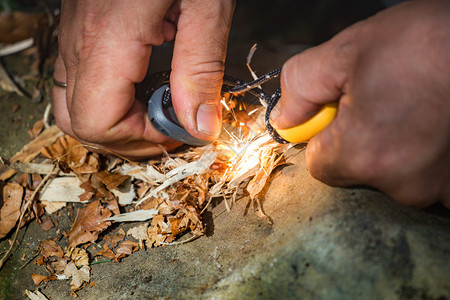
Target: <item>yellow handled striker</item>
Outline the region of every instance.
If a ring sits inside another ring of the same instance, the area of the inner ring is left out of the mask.
[[[334,119],[337,113],[338,101],[326,104],[319,110],[317,114],[310,119],[303,123],[294,127],[286,129],[277,129],[278,134],[284,139],[289,142],[294,143],[301,143],[307,141],[327,127],[330,122]]]

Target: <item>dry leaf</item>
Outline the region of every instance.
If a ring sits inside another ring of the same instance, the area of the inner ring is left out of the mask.
[[[77,267],[88,266],[89,264],[89,259],[88,254],[86,250],[82,248],[74,247],[76,248],[69,248],[68,253],[67,251],[66,256],[69,256],[73,262],[74,262]]]
[[[33,263],[38,266],[41,266],[45,264],[44,259],[44,258],[45,257],[41,256],[37,258]]]
[[[257,194],[263,189],[268,178],[276,166],[277,160],[276,162],[277,153],[273,152],[273,148],[272,150],[266,151],[265,155],[262,155],[260,159],[260,167],[252,179],[249,183],[247,187],[247,191],[249,192],[251,198],[254,199]]]
[[[98,154],[90,152],[85,148],[76,140],[68,135],[64,135],[58,139],[55,143],[42,149],[42,154],[47,157],[57,161],[61,170],[66,173],[72,171],[79,174],[94,173],[98,171],[99,165]]]
[[[107,206],[105,207],[110,210],[114,215],[116,215],[120,214],[120,210],[116,199],[114,198],[112,199],[101,199],[101,203]]]
[[[55,273],[59,274],[63,273],[70,259],[69,257],[64,256],[64,257],[55,261],[50,263],[51,268],[55,271]]]
[[[35,122],[31,130],[28,130],[28,134],[30,135],[30,139],[34,139],[41,133],[44,128],[44,120],[39,120]]]
[[[34,283],[37,287],[42,281],[46,282],[50,281],[58,279],[57,278],[55,274],[53,274],[48,276],[36,274],[33,273],[31,276]]]
[[[0,239],[6,236],[9,232],[16,224],[20,216],[20,210],[24,193],[24,188],[18,184],[14,183],[9,183],[3,187],[3,205],[0,209]]]
[[[71,284],[71,288],[72,292],[74,292],[80,288],[83,284],[85,282],[89,282],[90,280],[90,267],[88,266],[83,266],[82,268],[78,269],[74,262],[69,262],[66,267],[64,271],[64,275],[68,278],[72,278]]]
[[[2,13],[0,16],[0,43],[14,43],[32,37],[36,26],[40,19],[46,15],[41,12],[37,13],[33,13],[21,11],[14,11],[9,13]]]
[[[79,209],[76,219],[69,233],[69,247],[74,247],[80,244],[88,242],[93,242],[98,239],[98,234],[105,229],[110,226],[111,222],[104,220],[112,215],[111,211],[101,205],[100,200],[95,200],[87,205],[86,207]]]
[[[114,261],[116,261],[116,256],[114,252],[110,249],[106,243],[103,245],[103,249],[99,251],[94,255],[97,256],[103,256],[108,258]]]
[[[148,238],[147,229],[148,229],[148,225],[149,224],[145,223],[138,226],[131,228],[127,231],[127,235],[130,235],[135,238],[135,239],[140,241],[145,240]]]
[[[50,216],[46,215],[42,218],[42,221],[40,225],[43,231],[47,231],[54,227],[54,224]]]
[[[54,256],[58,258],[62,258],[64,254],[63,250],[62,249],[55,241],[51,240],[46,240],[42,242],[40,246],[42,255],[47,259],[52,256]]]
[[[139,244],[134,242],[129,241],[125,241],[121,243],[119,247],[116,251],[117,258],[119,259],[132,254],[134,252],[138,250],[139,250]]]
[[[53,125],[42,132],[37,138],[33,140],[25,146],[24,146],[22,150],[13,156],[10,160],[13,162],[17,161],[26,163],[30,162],[40,153],[42,148],[51,144],[55,142],[55,140],[63,134],[57,126]],[[0,175],[0,180],[4,181],[16,174],[16,170],[10,169]]]
[[[104,170],[96,173],[92,176],[94,176],[106,186],[108,190],[110,190],[117,189],[125,180],[129,178],[129,176],[120,174],[116,174],[108,172],[109,171]]]
[[[119,231],[114,235],[109,235],[105,236],[104,241],[104,245],[108,245],[112,247],[110,248],[114,248],[117,246],[118,242],[122,241],[125,237],[125,233],[123,229],[119,229]]]

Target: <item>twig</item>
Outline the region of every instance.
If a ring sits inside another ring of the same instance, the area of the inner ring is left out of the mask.
[[[26,266],[35,258],[41,253],[39,251],[34,255],[19,268],[20,269],[22,269]]]
[[[210,196],[208,202],[207,202],[205,207],[204,207],[200,213],[200,215],[203,214],[203,213],[210,204],[212,200],[213,196]]]
[[[4,263],[8,258],[17,240],[18,234],[20,230],[20,226],[22,223],[23,218],[29,206],[36,196],[38,192],[40,189],[49,178],[52,174],[50,173],[45,176],[44,179],[40,182],[38,186],[34,191],[31,196],[27,201],[23,208],[22,212],[20,216],[16,230],[13,238],[13,242],[11,244],[9,249],[8,250],[0,260],[0,269],[1,269]]]
[[[126,161],[131,164],[136,164],[136,162],[134,162],[123,156],[118,154],[113,151],[99,147],[91,145],[81,144],[81,146],[91,148],[98,150],[104,151],[108,153],[116,156]]]
[[[95,146],[91,145],[84,144],[80,144],[72,147],[65,153],[63,155],[53,161],[59,162],[63,157],[68,155],[72,150],[79,147],[90,148],[107,152],[108,153],[116,156],[126,161],[131,164],[136,164],[136,163],[110,150]]]
[[[44,125],[44,126],[46,129],[50,127],[49,120],[51,109],[52,105],[50,103],[46,106],[43,117]]]
[[[258,77],[254,71],[252,69],[250,65],[252,60],[253,56],[257,49],[257,44],[255,43],[251,48],[249,51],[246,62],[247,67],[249,70],[251,74],[253,79],[256,80]]]
[[[169,243],[159,242],[159,244],[168,246],[172,246],[184,244],[194,240],[202,235],[195,235],[194,233],[194,235],[187,239],[182,241],[177,242],[173,242]]]

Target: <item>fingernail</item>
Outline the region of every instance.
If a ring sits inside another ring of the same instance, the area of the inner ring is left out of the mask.
[[[221,128],[221,123],[218,115],[216,106],[207,104],[201,104],[198,109],[197,114],[197,129],[201,132],[214,137],[219,135]]]
[[[280,104],[278,102],[273,108],[270,114],[269,119],[272,126],[276,127],[276,118],[278,117],[279,113],[279,108]]]

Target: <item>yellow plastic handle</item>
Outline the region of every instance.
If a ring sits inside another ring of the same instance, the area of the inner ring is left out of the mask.
[[[307,121],[301,124],[291,128],[287,129],[277,129],[278,134],[284,139],[289,142],[295,143],[299,143],[304,142],[310,139],[318,133],[327,127],[330,122],[334,119],[337,113],[338,102],[333,102],[324,105],[317,114]]]

